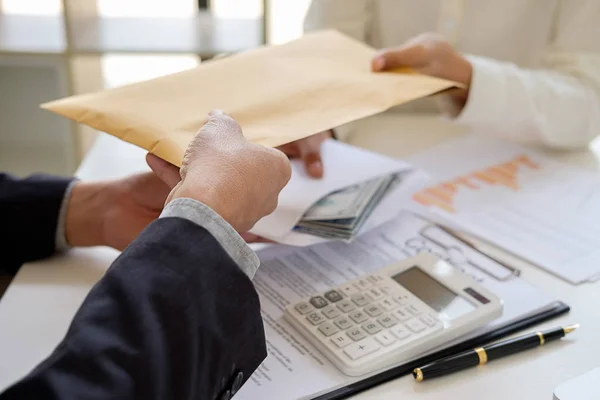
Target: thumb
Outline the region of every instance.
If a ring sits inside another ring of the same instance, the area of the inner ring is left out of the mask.
[[[322,178],[324,173],[323,163],[321,157],[320,148],[321,142],[316,140],[310,140],[314,138],[308,138],[307,140],[299,142],[299,149],[300,157],[303,161],[305,165],[306,170],[311,177],[316,178]]]
[[[377,72],[386,71],[402,67],[408,67],[417,69],[427,63],[427,52],[425,46],[420,43],[412,43],[396,48],[382,50],[373,58],[371,67],[373,72]]]
[[[153,154],[149,153],[146,156],[146,161],[149,166],[154,173],[171,189],[177,185],[181,180],[180,172],[178,168],[174,165],[164,160]]]

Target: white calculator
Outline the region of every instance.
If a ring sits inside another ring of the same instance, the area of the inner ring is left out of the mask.
[[[488,323],[503,314],[503,301],[456,268],[432,254],[424,253],[381,269],[374,273],[346,283],[291,305],[286,309],[285,318],[325,356],[345,374],[351,376],[358,376],[378,371],[412,359]]]

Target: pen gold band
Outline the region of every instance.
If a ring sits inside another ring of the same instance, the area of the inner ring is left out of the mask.
[[[482,365],[487,363],[488,359],[486,351],[481,347],[474,349],[477,354],[479,358],[479,365]]]
[[[423,378],[424,380],[423,374],[420,368],[415,368],[414,372],[416,381],[419,382],[423,381]]]
[[[536,333],[539,338],[540,342],[540,346],[543,346],[545,344],[545,340],[544,335],[540,332],[536,332]]]

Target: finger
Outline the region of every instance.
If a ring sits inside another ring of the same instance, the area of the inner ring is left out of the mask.
[[[303,155],[302,158],[304,162],[306,170],[311,177],[316,178],[322,178],[324,173],[323,165],[320,153],[316,152],[312,152]]]
[[[298,145],[300,155],[305,165],[306,170],[311,177],[318,178],[322,178],[324,171],[321,155],[321,144],[326,137],[322,134],[318,134],[307,138],[299,142]]]
[[[157,211],[162,210],[168,195],[172,188],[167,185],[156,173],[152,172],[145,173],[126,178],[131,184],[131,194],[138,203],[146,206]]]
[[[384,49],[375,56],[372,61],[372,70],[375,72],[379,72],[393,69],[403,67],[419,68],[427,63],[427,53],[425,48],[422,43],[412,43],[398,48]]]
[[[278,147],[276,149],[282,152],[286,155],[291,158],[295,158],[300,156],[299,149],[297,143],[298,142],[291,142]]]
[[[149,153],[146,156],[146,161],[148,165],[155,174],[171,189],[177,185],[181,179],[180,172],[179,168],[172,164],[160,158],[153,154]]]

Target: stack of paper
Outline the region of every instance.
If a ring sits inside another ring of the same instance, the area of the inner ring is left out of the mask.
[[[415,193],[410,208],[457,230],[465,232],[514,254],[574,284],[600,279],[600,229],[597,222],[600,218],[600,180],[596,173],[555,161],[538,150],[480,134],[472,134],[448,141],[411,158],[411,162],[427,170],[435,179],[429,186]]]

